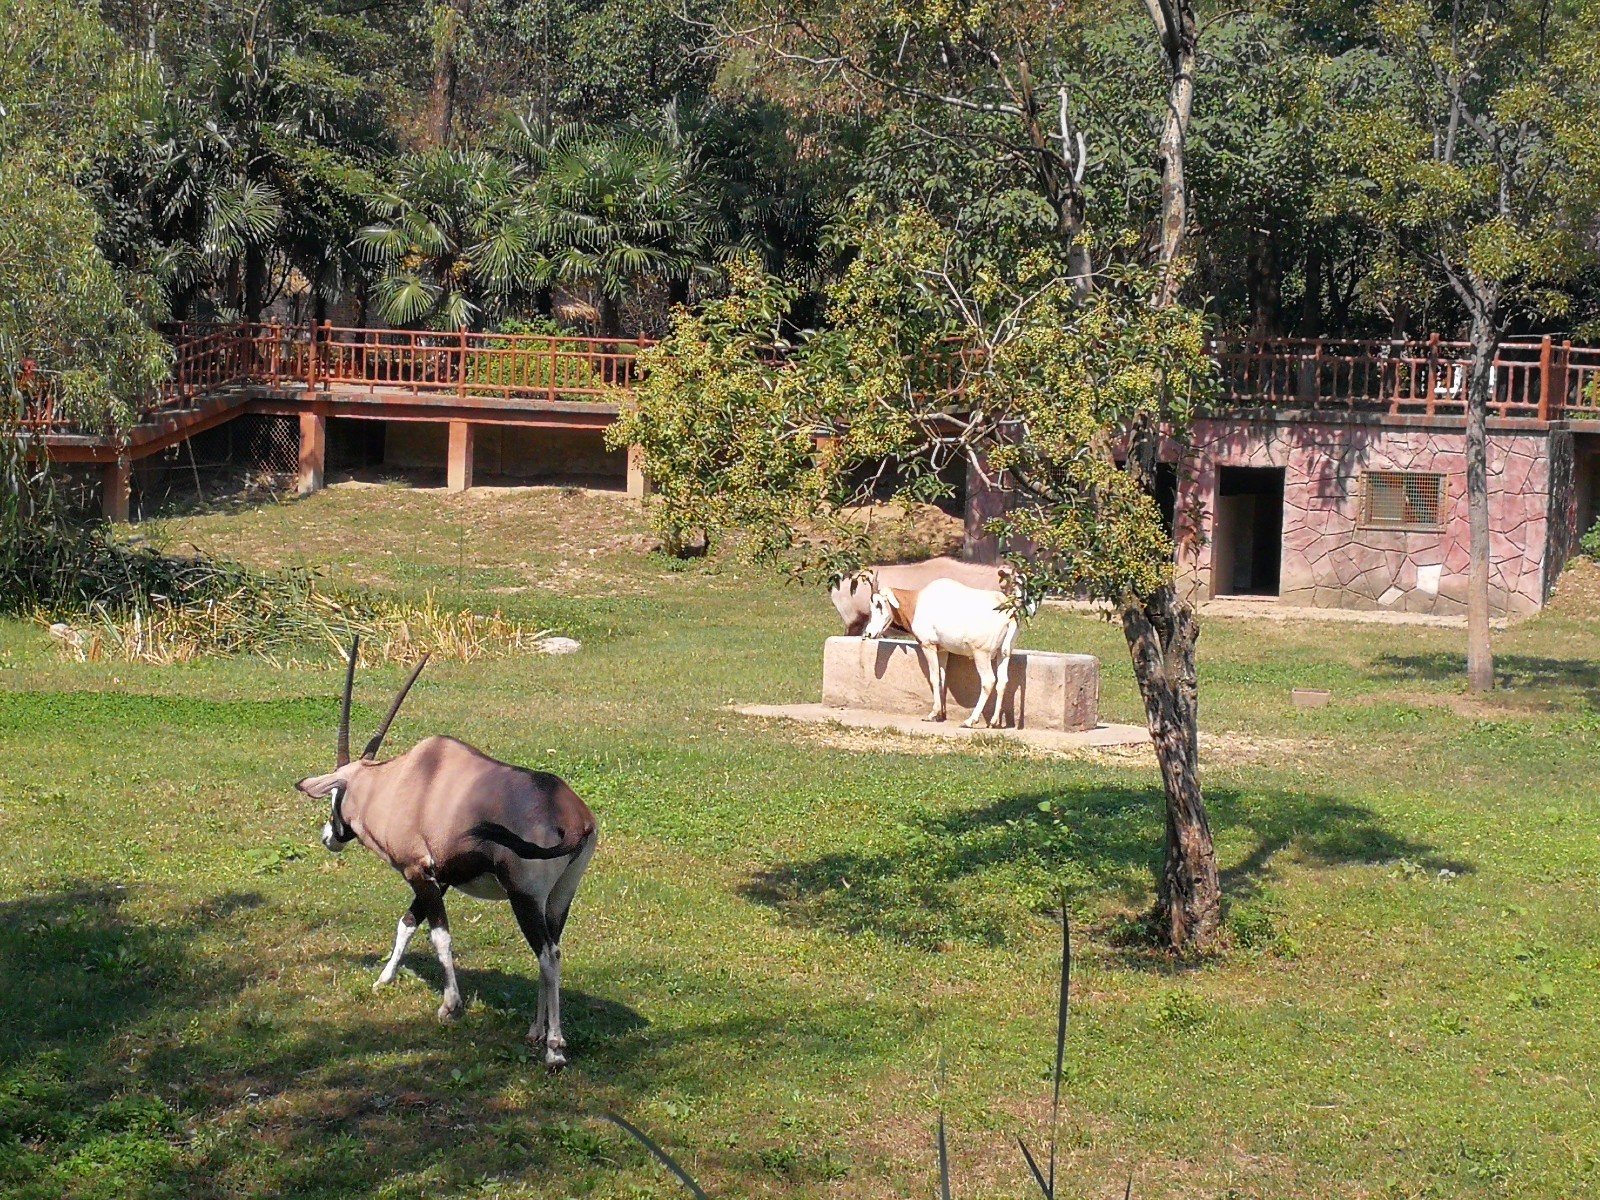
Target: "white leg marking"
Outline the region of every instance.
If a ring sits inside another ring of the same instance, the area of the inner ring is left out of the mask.
[[[535,1018],[529,1028],[527,1035],[527,1039],[536,1046],[541,1046],[546,1043],[548,1032],[548,1013],[547,994],[542,982],[542,955],[541,958],[541,985],[537,1002]]]
[[[408,921],[409,914],[398,922],[392,955],[374,984],[374,988],[391,983],[401,965],[409,942],[417,929],[416,921]]]
[[[561,954],[559,943],[548,947],[539,955],[540,973],[540,1006],[546,1018],[546,1048],[545,1065],[554,1069],[566,1064],[565,1052],[567,1045],[562,1032],[560,1018],[560,978]]]
[[[443,1001],[437,1015],[441,1021],[453,1020],[461,1014],[462,1001],[458,986],[453,955],[451,935],[448,928],[430,928],[430,939],[445,975],[445,987]]]

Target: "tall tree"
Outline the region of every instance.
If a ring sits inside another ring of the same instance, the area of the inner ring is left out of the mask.
[[[1600,5],[1593,0],[1396,0],[1377,7],[1374,46],[1392,66],[1393,86],[1355,108],[1343,131],[1342,149],[1354,181],[1343,199],[1385,231],[1380,254],[1390,262],[1414,266],[1449,290],[1466,314],[1472,346],[1466,405],[1467,486],[1471,559],[1468,590],[1468,683],[1475,692],[1494,687],[1490,624],[1491,549],[1487,478],[1487,419],[1495,391],[1494,356],[1511,320],[1527,315],[1558,319],[1569,311],[1571,296],[1564,288],[1596,257],[1595,223],[1600,211]]]
[[[105,218],[104,244],[120,264],[151,263],[165,279],[176,316],[189,318],[200,304],[256,321],[296,267],[318,291],[318,305],[351,262],[347,247],[360,216],[356,197],[367,182],[366,167],[388,146],[383,107],[373,86],[344,72],[327,54],[308,45],[299,31],[280,32],[270,15],[245,13],[242,26],[219,26],[214,40],[182,45],[182,56],[158,66],[162,91],[130,138],[100,164],[92,188]]]
[[[75,184],[108,148],[131,132],[145,84],[143,72],[94,14],[63,0],[0,0],[0,25],[8,34],[0,44],[0,392],[6,403],[0,414],[5,449],[15,451],[25,404],[49,397],[63,416],[92,426],[126,424],[149,388],[165,375],[165,348],[148,324],[160,311],[148,281],[109,263],[96,242],[101,229],[94,207]],[[5,481],[13,490],[21,486],[13,473]]]
[[[638,411],[618,432],[646,449],[667,531],[682,535],[685,519],[724,533],[734,510],[759,550],[807,550],[801,517],[835,513],[851,498],[843,484],[872,462],[918,463],[906,486],[924,498],[950,460],[964,458],[985,480],[1007,480],[1015,506],[1005,525],[1035,545],[1034,577],[1086,588],[1117,603],[1163,775],[1167,832],[1155,917],[1163,941],[1177,949],[1205,948],[1220,929],[1220,891],[1214,849],[1198,776],[1196,643],[1199,623],[1173,586],[1173,545],[1161,522],[1157,467],[1164,436],[1178,435],[1207,389],[1200,320],[1180,302],[1189,218],[1184,163],[1200,28],[1190,0],[1149,0],[1152,75],[1159,90],[1146,151],[1159,176],[1158,203],[1138,240],[1149,256],[1086,228],[1089,147],[1075,119],[1071,83],[1053,69],[1076,27],[1069,11],[956,6],[780,13],[729,34],[788,68],[798,66],[839,87],[841,106],[873,106],[1003,180],[1003,204],[963,205],[946,224],[908,213],[860,220],[860,254],[831,296],[826,329],[802,349],[795,372],[765,384],[747,310],[764,317],[775,304],[770,286],[708,328],[690,321],[652,364]],[[686,430],[686,406],[697,388],[749,406],[734,437],[712,449]],[[804,433],[820,428],[836,439],[812,470]],[[959,401],[953,405],[939,373],[953,368]],[[982,212],[1003,218],[960,223]],[[698,448],[685,455],[674,438]]]
[[[1126,596],[1120,612],[1166,787],[1166,853],[1156,915],[1171,945],[1207,944],[1221,926],[1221,892],[1214,846],[1198,776],[1198,690],[1196,651],[1199,628],[1192,602],[1180,598],[1172,581],[1150,590]],[[1166,102],[1158,149],[1161,177],[1157,251],[1159,281],[1154,303],[1159,310],[1175,307],[1184,276],[1183,254],[1189,230],[1189,204],[1186,177],[1186,143],[1192,115],[1200,30],[1193,0],[1146,0],[1165,75]],[[1181,394],[1176,392],[1129,420],[1129,468],[1143,494],[1154,497],[1161,442]],[[1182,377],[1173,384],[1188,390]]]
[[[75,584],[72,548],[77,545],[34,437],[34,422],[52,408],[56,417],[115,432],[130,423],[139,403],[167,372],[166,347],[150,327],[152,290],[140,277],[116,269],[97,245],[98,214],[75,182],[108,146],[131,130],[141,89],[141,72],[92,10],[66,0],[0,0],[0,189],[0,606],[13,611],[48,599],[54,589]]]

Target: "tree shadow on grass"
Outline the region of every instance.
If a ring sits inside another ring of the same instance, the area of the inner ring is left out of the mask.
[[[1581,693],[1590,706],[1600,706],[1600,664],[1591,659],[1570,659],[1510,654],[1496,654],[1494,663],[1497,687],[1522,689],[1567,689]],[[1466,682],[1465,654],[1439,651],[1408,655],[1385,653],[1373,659],[1371,674],[1373,678],[1390,681]]]
[[[127,891],[111,884],[88,882],[0,905],[0,1176],[0,1194],[11,1200],[56,1200],[60,1196],[207,1197],[404,1197],[474,1191],[486,1178],[516,1179],[546,1195],[588,1191],[622,1167],[655,1173],[642,1152],[617,1133],[596,1133],[583,1118],[609,1108],[632,1114],[640,1097],[715,1091],[721,1061],[758,1079],[777,1077],[796,1060],[849,1059],[856,1030],[898,1045],[915,1015],[866,1005],[739,995],[681,1012],[663,1029],[615,999],[639,971],[668,968],[630,963],[582,973],[589,989],[563,989],[573,1064],[563,1076],[547,1076],[523,1036],[537,997],[537,980],[501,970],[466,969],[462,983],[478,1000],[459,1026],[439,1027],[433,995],[400,1018],[389,1005],[351,1011],[351,979],[341,970],[330,997],[283,991],[280,979],[307,968],[303,956],[263,961],[259,895],[226,892],[183,912],[132,916]],[[727,993],[725,979],[670,967],[687,995]],[[732,1151],[702,1155],[701,1168],[745,1174],[747,1165]]]
[[[1026,928],[1028,912],[1048,912],[1063,889],[1071,899],[1143,909],[1151,902],[1161,856],[1163,797],[1161,790],[1084,784],[1003,798],[975,808],[911,816],[899,827],[893,844],[869,846],[776,865],[750,878],[741,890],[746,897],[774,908],[795,923],[853,934],[867,933],[930,949],[956,939],[996,945]],[[1425,869],[1469,873],[1471,865],[1439,856],[1433,847],[1388,831],[1373,810],[1344,800],[1279,791],[1245,791],[1216,787],[1206,790],[1210,819],[1224,857],[1223,886],[1230,903],[1253,896],[1268,876],[1274,856],[1289,850],[1301,861],[1320,866],[1410,860]]]

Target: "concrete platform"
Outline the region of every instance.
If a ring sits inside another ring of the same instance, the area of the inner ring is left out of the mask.
[[[922,652],[915,642],[897,638],[871,639],[837,636],[826,639],[824,652],[822,702],[829,707],[922,717],[931,709],[932,692]],[[1009,724],[1024,730],[1069,732],[1092,731],[1098,726],[1099,661],[1090,655],[1018,650],[1012,655],[1008,685],[1000,707]],[[972,659],[950,655],[947,670],[947,711],[951,722],[958,723],[970,716],[981,689]]]
[[[745,715],[813,723],[835,723],[846,727],[889,730],[906,735],[951,739],[998,738],[1040,749],[1066,751],[1095,747],[1149,744],[1149,731],[1144,726],[1103,724],[1090,729],[1072,732],[1035,729],[963,729],[955,719],[940,723],[927,722],[918,717],[853,708],[836,708],[821,704],[737,706],[736,711]]]

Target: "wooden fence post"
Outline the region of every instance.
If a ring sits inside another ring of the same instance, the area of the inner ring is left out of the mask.
[[[468,330],[464,324],[459,331],[458,395],[463,400],[467,393],[467,367],[468,345]],[[470,487],[470,481],[467,486]]]
[[[1553,411],[1556,419],[1564,419],[1567,414],[1567,407],[1571,382],[1570,366],[1572,353],[1572,343],[1569,338],[1562,343],[1560,365],[1556,379],[1555,397],[1556,407]]]
[[[1538,420],[1549,421],[1551,417],[1551,403],[1553,392],[1553,338],[1549,335],[1545,335],[1541,342],[1539,366],[1540,380],[1540,393],[1538,403]]]

